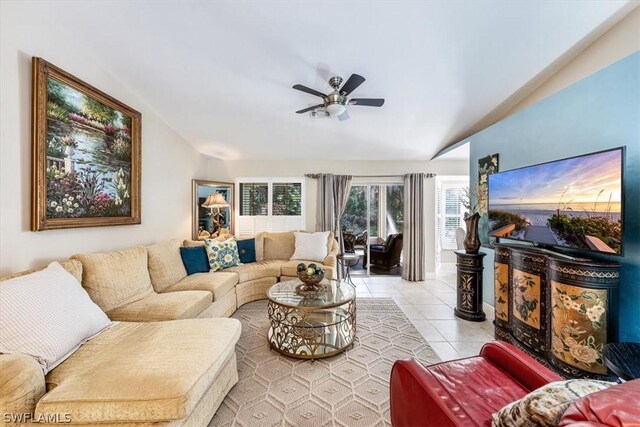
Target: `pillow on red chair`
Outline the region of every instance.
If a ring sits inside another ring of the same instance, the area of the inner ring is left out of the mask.
[[[575,401],[589,394],[603,390],[615,385],[615,383],[594,380],[578,379],[552,382],[533,391],[521,399],[506,406],[492,416],[493,420],[492,427],[557,426],[568,407]]]
[[[640,405],[638,401],[640,394],[640,378],[611,387],[599,392],[587,395],[571,404],[562,417],[559,427],[566,427],[592,423],[605,426],[619,427],[640,426]]]

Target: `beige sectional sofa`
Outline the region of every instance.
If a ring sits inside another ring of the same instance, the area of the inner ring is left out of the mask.
[[[45,376],[40,366],[32,357],[18,354],[0,354],[0,411],[3,415],[0,425],[30,424],[23,416],[20,423],[9,422],[4,414],[32,414],[35,420],[68,421],[72,424],[95,425],[178,426],[200,426],[208,423],[228,392],[238,380],[234,347],[240,337],[241,323],[235,319],[226,319],[240,306],[251,301],[265,298],[267,289],[278,281],[295,276],[295,267],[300,261],[289,261],[295,246],[293,233],[262,233],[256,237],[257,262],[242,265],[214,273],[199,273],[188,276],[181,260],[178,241],[170,241],[147,247],[137,247],[108,253],[76,255],[60,264],[78,279],[94,301],[111,319],[119,322],[84,344],[75,352]],[[329,278],[334,276],[338,246],[331,235],[327,243],[328,257],[322,262]],[[27,271],[0,279],[4,280],[31,272]],[[190,246],[202,243],[185,241]]]

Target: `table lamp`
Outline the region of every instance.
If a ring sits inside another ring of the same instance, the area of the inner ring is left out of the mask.
[[[211,209],[211,214],[213,218],[212,224],[212,228],[211,233],[213,234],[216,230],[216,225],[218,229],[222,228],[225,224],[221,224],[222,217],[221,210],[222,208],[229,207],[229,205],[221,193],[210,193],[207,197],[204,203],[200,206]],[[213,209],[218,208],[216,213],[214,216]]]

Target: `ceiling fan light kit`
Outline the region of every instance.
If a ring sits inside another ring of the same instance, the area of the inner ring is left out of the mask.
[[[337,116],[341,122],[350,118],[347,109],[347,105],[355,105],[377,107],[381,107],[384,103],[384,99],[380,98],[355,98],[349,99],[348,96],[365,81],[365,78],[356,74],[352,74],[350,78],[342,85],[343,79],[339,76],[334,76],[329,79],[329,84],[335,90],[327,95],[323,93],[299,84],[293,86],[294,89],[322,98],[323,103],[296,111],[297,114],[303,114],[311,111],[311,117],[318,117]],[[319,109],[323,109],[322,113]]]

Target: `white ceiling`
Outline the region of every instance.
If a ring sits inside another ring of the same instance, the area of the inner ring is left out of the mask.
[[[449,139],[472,126],[533,77],[628,3],[624,1],[579,1],[335,2],[74,2],[36,2],[32,6],[94,53],[100,64],[144,100],[156,114],[203,153],[219,158],[284,159],[318,158],[331,159],[429,159]],[[330,89],[326,80],[335,73],[347,79],[351,73],[361,74],[368,80],[351,95],[359,97],[384,97],[387,103],[381,108],[350,106],[351,120],[313,119],[293,112],[318,103],[319,98],[291,89],[296,82],[327,93]]]

